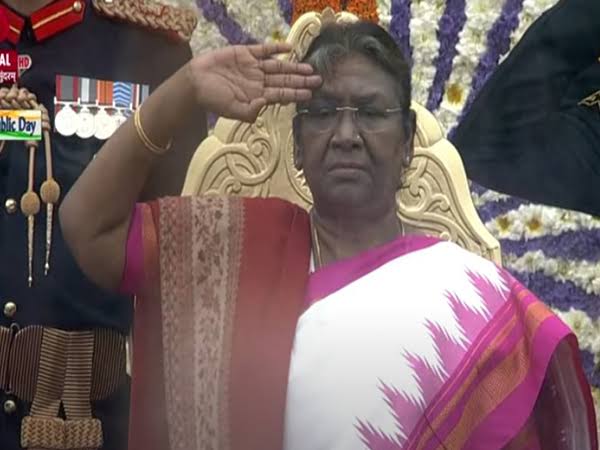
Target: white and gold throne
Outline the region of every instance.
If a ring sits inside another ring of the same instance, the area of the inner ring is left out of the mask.
[[[283,198],[308,209],[312,203],[311,194],[301,173],[293,165],[292,119],[295,112],[294,105],[283,106],[278,105],[265,108],[253,124],[219,118],[212,135],[203,141],[194,155],[188,171],[183,191],[183,195],[218,194]],[[398,214],[402,221],[423,234],[441,237],[500,264],[501,256],[499,243],[487,230],[476,213],[470,194],[466,176],[459,154],[450,142],[445,139],[443,129],[433,115],[422,106],[413,103],[412,108],[416,111],[417,119],[414,160],[406,175],[404,184],[397,194]],[[328,8],[322,13],[307,12],[295,22],[287,38],[294,48],[294,52],[283,57],[294,62],[304,54],[313,38],[318,34],[322,24],[329,21],[356,21],[356,16],[346,12],[336,14]]]

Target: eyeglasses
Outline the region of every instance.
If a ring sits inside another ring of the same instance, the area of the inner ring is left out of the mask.
[[[392,117],[403,110],[399,107],[395,108],[382,109],[369,106],[363,107],[340,106],[338,107],[328,106],[326,107],[311,107],[297,111],[297,116],[303,117],[303,122],[309,130],[315,133],[325,133],[330,132],[339,125],[342,116],[344,111],[351,112],[354,123],[361,132],[368,133],[376,133],[385,131],[397,126],[397,121]]]

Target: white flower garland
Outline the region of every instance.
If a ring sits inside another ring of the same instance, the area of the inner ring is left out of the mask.
[[[413,99],[420,104],[426,104],[430,87],[433,83],[436,71],[434,61],[438,53],[440,46],[437,37],[438,23],[443,14],[445,7],[444,2],[422,1],[412,1],[411,7],[410,36],[411,40],[413,63],[412,73]]]
[[[518,42],[529,27],[542,13],[558,2],[558,0],[524,0],[522,9],[519,15],[519,24],[516,29],[512,33],[510,39],[510,48],[512,49],[517,42]]]
[[[519,240],[533,238],[548,235],[557,235],[569,231],[600,229],[600,219],[587,214],[534,204],[525,204],[514,210],[488,221],[485,225],[491,233],[502,239]]]
[[[500,193],[491,190],[487,190],[482,194],[480,195],[476,193],[472,193],[473,204],[477,207],[482,206],[487,203],[494,202],[498,202],[506,200],[510,198],[508,195]]]
[[[594,262],[574,260],[567,260],[560,258],[551,258],[545,255],[542,250],[526,252],[526,253],[520,257],[510,254],[503,254],[503,260],[504,264],[511,269],[521,272],[531,273],[539,271],[559,281],[570,281],[589,294],[600,295],[600,277],[598,277],[600,266],[598,263]]]
[[[282,16],[280,10],[277,0],[227,0],[223,2],[230,17],[239,23],[240,27],[259,41],[269,41],[285,39],[289,31],[289,27]]]
[[[486,49],[486,37],[489,30],[502,11],[503,2],[486,0],[467,0],[465,11],[467,19],[465,24],[459,35],[459,41],[457,45],[458,52],[453,61],[453,68],[445,89],[444,97],[436,115],[447,131],[452,129],[455,125],[468,97],[473,75],[479,61]]]
[[[561,311],[556,309],[552,309],[569,327],[577,336],[579,343],[581,349],[589,351],[594,355],[594,360],[595,364],[600,363],[600,319],[593,320],[583,311],[573,308],[568,311]]]
[[[389,30],[391,19],[391,0],[377,0],[377,12],[379,19],[379,24],[387,30]]]
[[[190,42],[190,46],[194,55],[197,55],[206,51],[223,47],[228,44],[227,40],[222,36],[216,24],[212,22],[208,22],[200,12],[199,14],[197,27],[193,34]]]

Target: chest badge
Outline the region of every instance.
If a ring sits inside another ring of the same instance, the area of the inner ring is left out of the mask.
[[[111,137],[114,133],[137,108],[149,94],[149,86],[126,82],[117,82],[80,77],[57,75],[56,84],[55,109],[56,113],[54,126],[56,131],[63,136],[71,136],[76,135],[82,139],[88,139],[94,137],[100,140],[105,140]]]
[[[600,90],[598,90],[590,95],[579,102],[579,105],[582,105],[590,107],[596,107],[600,108]]]

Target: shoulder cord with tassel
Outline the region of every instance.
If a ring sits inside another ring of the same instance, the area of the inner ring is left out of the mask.
[[[10,89],[5,87],[0,89],[0,109],[36,109],[41,111],[42,117],[42,132],[44,141],[46,168],[46,179],[43,183],[40,190],[41,199],[46,205],[46,246],[44,270],[45,275],[49,273],[52,241],[52,232],[54,207],[60,196],[60,187],[53,177],[50,134],[51,128],[48,112],[44,105],[37,102],[37,98],[25,88],[19,88],[14,84]],[[40,211],[40,199],[34,189],[35,165],[35,153],[39,146],[39,141],[26,141],[25,146],[28,151],[29,162],[28,173],[28,183],[27,190],[21,198],[20,204],[22,212],[27,218],[28,252],[28,284],[31,288],[33,282],[33,269],[34,235],[35,215]],[[3,140],[0,152],[5,146]]]

